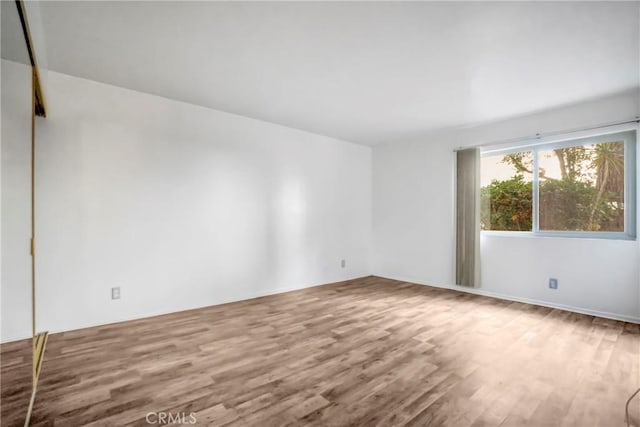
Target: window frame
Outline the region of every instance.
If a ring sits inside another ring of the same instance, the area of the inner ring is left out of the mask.
[[[640,126],[636,125],[626,126],[617,126],[606,130],[585,132],[569,134],[559,137],[537,138],[506,147],[487,147],[481,148],[480,157],[504,155],[522,152],[531,151],[533,159],[532,190],[532,231],[481,230],[481,234],[516,237],[544,237],[622,240],[637,240],[637,148],[640,131]],[[625,206],[624,219],[624,231],[615,232],[607,231],[555,231],[539,229],[539,152],[553,149],[600,143],[610,135],[622,134],[624,143],[624,202]]]

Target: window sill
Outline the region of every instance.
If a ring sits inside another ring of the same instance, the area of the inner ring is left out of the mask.
[[[625,233],[589,232],[540,232],[518,231],[501,231],[481,230],[481,236],[496,237],[523,238],[552,238],[575,239],[608,240],[636,241],[636,236],[632,236]]]

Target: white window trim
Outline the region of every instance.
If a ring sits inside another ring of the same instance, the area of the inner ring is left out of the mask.
[[[523,141],[508,147],[503,145],[498,148],[486,147],[481,149],[481,156],[488,156],[503,155],[526,151],[531,151],[533,155],[533,171],[538,172],[538,151],[543,150],[576,146],[576,140],[584,140],[580,145],[590,144],[589,140],[593,139],[595,144],[607,135],[635,131],[635,138],[624,138],[625,150],[625,183],[624,193],[625,209],[624,232],[564,231],[540,231],[539,226],[539,178],[538,173],[533,173],[532,231],[482,230],[482,234],[492,236],[527,237],[575,238],[621,240],[636,240],[637,236],[637,147],[640,136],[640,126],[632,124],[608,127],[604,129],[569,133],[564,135]]]

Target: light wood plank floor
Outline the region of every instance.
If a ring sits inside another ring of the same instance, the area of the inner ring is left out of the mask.
[[[23,425],[28,408],[31,395],[32,371],[32,340],[28,339],[0,345],[0,426],[19,425]]]
[[[568,312],[372,277],[250,300],[140,320],[51,335],[33,415],[33,425],[79,426],[84,425],[148,425],[144,418],[148,412],[195,413],[198,425],[279,426],[290,425],[353,426],[624,426],[624,402],[640,384],[640,329],[637,325]],[[640,405],[634,404],[634,424],[640,417]],[[11,376],[3,365],[3,376]]]

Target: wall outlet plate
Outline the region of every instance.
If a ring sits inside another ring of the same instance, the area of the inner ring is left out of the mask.
[[[346,267],[346,261],[347,260],[343,259],[341,261],[341,267],[344,268]]]
[[[558,289],[558,280],[555,278],[550,278],[549,281],[549,288],[552,289]]]
[[[120,299],[120,287],[112,287],[111,290],[111,300]]]

